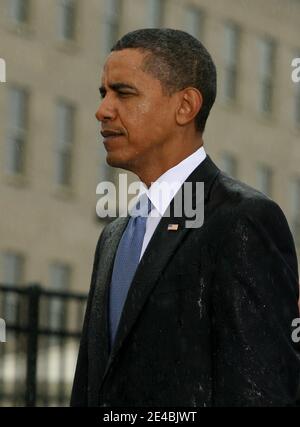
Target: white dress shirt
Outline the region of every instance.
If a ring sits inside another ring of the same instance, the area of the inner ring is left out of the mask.
[[[146,186],[142,187],[140,194],[145,192],[150,200],[153,207],[147,219],[146,226],[146,231],[144,237],[140,258],[141,259],[154,232],[160,220],[164,214],[174,196],[188,177],[202,162],[207,157],[203,146],[199,148],[199,149],[172,168],[168,170],[162,175],[147,189]],[[162,191],[163,188],[171,189],[171,191]]]

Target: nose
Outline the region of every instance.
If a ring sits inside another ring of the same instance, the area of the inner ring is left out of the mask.
[[[106,121],[113,120],[116,116],[116,111],[111,98],[110,99],[107,93],[105,97],[102,101],[101,101],[97,110],[95,114],[96,119],[101,122]]]

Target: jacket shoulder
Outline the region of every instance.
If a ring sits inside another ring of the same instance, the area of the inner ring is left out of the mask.
[[[210,194],[211,200],[211,208],[209,216],[211,224],[219,230],[223,230],[221,234],[224,234],[225,230],[234,230],[241,223],[252,223],[261,224],[273,234],[282,233],[287,237],[289,241],[293,240],[286,217],[279,205],[273,200],[259,191],[244,183],[230,177],[221,171],[215,182]]]
[[[230,210],[233,210],[240,215],[244,213],[246,214],[256,212],[257,215],[262,215],[265,213],[276,212],[280,213],[284,216],[283,212],[277,203],[269,197],[261,192],[245,183],[233,178],[221,171],[215,184],[214,192],[213,196],[218,198],[222,204],[229,206]]]

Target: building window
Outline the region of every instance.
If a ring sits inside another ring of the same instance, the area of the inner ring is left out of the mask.
[[[76,13],[76,0],[59,0],[59,35],[61,39],[66,40],[71,40],[75,38]]]
[[[300,82],[294,83],[293,81],[294,95],[294,113],[295,125],[300,128]],[[295,53],[294,57],[296,58],[300,58],[300,53],[299,51]]]
[[[236,157],[228,153],[223,153],[221,157],[221,167],[223,171],[232,177],[237,178],[237,162]]]
[[[166,0],[147,0],[148,9],[147,18],[147,25],[152,28],[158,28],[162,26],[163,26],[165,18],[165,12]]]
[[[112,47],[118,39],[120,30],[121,14],[121,0],[105,0],[105,18],[104,25],[105,33],[104,38],[105,44],[104,48],[106,53],[110,51]]]
[[[186,26],[187,32],[196,38],[202,41],[203,37],[204,15],[204,12],[200,9],[194,6],[190,5],[186,7]]]
[[[300,250],[300,180],[299,178],[294,180],[291,183],[291,228],[297,249]]]
[[[9,89],[9,97],[8,101],[9,105],[9,117],[6,157],[6,171],[10,174],[19,174],[24,173],[25,167],[25,155],[28,127],[28,92],[24,89],[15,87]]]
[[[71,105],[60,100],[57,105],[57,149],[56,172],[56,183],[63,186],[70,186],[72,177],[72,157],[74,141],[74,124],[75,108]]]
[[[271,113],[273,108],[274,83],[275,61],[275,42],[271,39],[266,38],[260,40],[259,47],[259,52],[260,56],[259,61],[259,91],[258,95],[259,103],[259,111],[263,113]]]
[[[236,24],[230,23],[226,23],[224,30],[224,95],[226,100],[235,100],[237,96],[238,63],[240,38],[240,31]]]
[[[6,252],[2,254],[1,260],[2,262],[1,282],[5,285],[17,286],[21,284],[24,279],[24,257],[17,253],[10,252]],[[7,323],[14,323],[17,321],[18,311],[17,300],[18,302],[18,294],[13,292],[6,292],[2,301],[3,305],[1,308],[1,315]]]
[[[50,265],[49,279],[49,286],[52,291],[57,291],[61,292],[70,290],[71,274],[71,269],[69,265],[61,263],[56,262]],[[50,328],[55,329],[61,328],[65,325],[66,319],[66,311],[65,300],[60,297],[50,297],[48,309],[49,309],[49,315],[48,319]]]
[[[51,264],[50,269],[50,287],[52,290],[65,291],[69,290],[70,286],[70,267],[68,264],[57,262],[55,262]]]
[[[29,19],[29,6],[30,0],[9,0],[10,8],[10,14],[13,21],[17,23],[27,23]]]
[[[265,165],[259,165],[257,166],[256,175],[256,185],[257,189],[263,193],[268,196],[271,196],[272,192],[272,178],[273,174],[271,168]]]

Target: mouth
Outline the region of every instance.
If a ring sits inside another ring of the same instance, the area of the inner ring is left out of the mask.
[[[125,136],[123,135],[125,134],[120,131],[110,130],[105,130],[101,131],[101,134],[104,139],[104,141],[117,138],[121,136]]]

